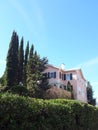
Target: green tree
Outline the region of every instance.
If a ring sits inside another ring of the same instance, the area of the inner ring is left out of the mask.
[[[27,75],[28,73],[27,82],[28,89],[32,90],[32,92],[35,96],[37,91],[37,90],[41,89],[42,83],[44,85],[45,82],[44,83],[43,80],[45,81],[45,80],[43,77],[43,73],[41,73],[45,70],[47,62],[48,62],[46,58],[42,58],[42,60],[38,54],[37,54],[36,50],[35,53],[34,53],[32,58],[29,59],[28,66],[28,70]],[[45,88],[44,86],[42,87]]]
[[[19,44],[18,37],[17,33],[14,31],[13,31],[10,43],[8,52],[7,57],[6,70],[6,74],[7,86],[11,87],[18,84],[18,70],[17,72],[18,68],[18,48]]]
[[[89,81],[87,83],[87,97],[89,103],[93,98],[93,92],[92,87]]]
[[[24,86],[27,86],[26,79],[27,81],[27,67],[29,54],[29,42],[28,40],[27,45],[25,50],[24,63],[24,71],[23,76],[24,74],[23,78],[23,82]]]
[[[29,61],[32,57],[33,58],[34,49],[34,45],[32,43],[30,50],[29,57]]]
[[[73,87],[69,81],[68,81],[67,85],[67,89],[70,93],[71,91],[71,98],[74,99],[73,88]]]
[[[39,98],[45,98],[45,94],[48,89],[50,89],[51,85],[50,87],[48,79],[47,76],[47,74],[45,72],[42,76],[41,80],[38,81],[38,88],[37,95],[35,95]]]
[[[23,46],[24,42],[23,41],[23,36],[20,43],[20,44],[18,57],[19,59],[19,63],[18,76],[18,80],[19,84],[21,81],[23,84],[23,71],[24,57],[24,53]]]
[[[70,82],[68,80],[67,86],[67,90],[71,92],[72,92],[72,86]]]
[[[6,68],[5,71],[3,75],[0,79],[0,83],[2,87],[6,86],[7,85],[6,80]]]
[[[92,86],[88,80],[87,85],[87,97],[88,103],[95,106],[96,104],[96,99],[93,98],[93,91]]]
[[[40,58],[37,54],[37,52],[35,52],[32,58],[30,58],[28,62],[27,73],[27,77],[28,75],[27,80],[28,88],[33,88],[36,84],[37,86],[37,81],[38,81],[41,75],[40,74],[39,68],[40,62]],[[31,50],[31,49],[30,48],[30,50]]]
[[[28,62],[28,57],[29,59],[28,55],[29,57],[29,42],[28,40],[27,45],[25,51],[25,55],[24,59],[25,57],[24,62],[25,67],[26,66]]]

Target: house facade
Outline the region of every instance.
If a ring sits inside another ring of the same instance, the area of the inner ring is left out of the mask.
[[[77,69],[65,70],[63,66],[60,68],[48,64],[46,69],[44,73],[47,73],[47,77],[49,78],[49,84],[53,86],[55,86],[59,88],[63,88],[67,90],[67,85],[69,81],[72,86],[73,93],[74,99],[78,100],[82,102],[87,102],[87,98],[86,85],[86,81],[84,77],[81,69]]]

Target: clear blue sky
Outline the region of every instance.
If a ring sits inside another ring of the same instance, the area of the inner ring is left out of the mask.
[[[33,43],[35,46],[35,48],[41,56],[41,57],[45,56],[49,59],[49,63],[58,66],[60,66],[61,63],[65,63],[65,69],[76,68],[76,67],[81,68],[86,79],[90,81],[93,87],[95,97],[98,97],[98,0],[43,0],[3,0],[1,1],[0,2],[0,77],[3,73],[5,68],[5,61],[7,52],[9,45],[10,40],[13,30],[17,31],[17,33],[18,33],[20,40],[23,35],[25,45],[25,47],[28,40],[29,40],[31,45]]]

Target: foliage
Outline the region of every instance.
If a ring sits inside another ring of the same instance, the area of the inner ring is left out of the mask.
[[[30,59],[34,58],[33,57],[34,49],[34,45],[32,44],[30,49],[29,58]]]
[[[19,61],[18,66],[19,66],[18,69],[18,83],[22,82],[23,84],[23,72],[24,58],[24,53],[23,46],[24,42],[23,41],[23,37],[22,37],[19,48],[18,57],[18,63]]]
[[[0,85],[3,86],[7,83],[4,82],[6,81],[4,75],[0,78]]]
[[[46,73],[42,74],[42,76],[41,80],[40,80],[36,83],[38,84],[38,88],[36,92],[36,97],[39,98],[45,98],[45,94],[47,90],[51,87],[49,84],[48,77],[47,79],[47,74]]]
[[[24,130],[28,129],[29,130],[73,130],[97,130],[98,128],[98,122],[97,124],[98,118],[98,108],[76,101],[72,100],[57,99],[53,100],[42,100],[23,97],[17,95],[7,94],[1,94],[0,97],[0,130]]]
[[[32,89],[33,87],[37,85],[37,81],[41,78],[41,72],[39,70],[40,63],[39,60],[39,56],[35,53],[32,58],[29,59],[27,69],[27,85],[28,89]]]
[[[45,79],[42,73],[45,70],[47,62],[48,62],[47,58],[40,58],[40,54],[39,56],[35,50],[34,52],[34,46],[32,43],[30,50],[29,49],[29,42],[27,42],[27,47],[26,45],[25,54],[24,51],[24,41],[22,36],[21,40],[19,45],[18,34],[14,31],[13,31],[11,39],[7,56],[7,59],[5,72],[2,78],[0,78],[0,84],[5,86],[3,90],[1,91],[8,91],[8,88],[11,92],[14,88],[16,92],[16,88],[18,93],[19,89],[18,85],[21,83],[28,89],[30,96],[37,97],[39,97],[44,94],[40,94],[40,96],[36,95],[39,94],[39,91],[43,93],[43,89],[44,90],[48,87],[47,82],[48,84],[46,77]],[[38,81],[41,81],[39,85],[38,82]]]
[[[45,92],[44,98],[47,99],[56,99],[60,98],[65,99],[63,98],[70,99],[71,99],[71,92],[69,92],[63,89],[58,89],[60,88],[54,87],[53,86]]]
[[[95,106],[96,104],[96,99],[93,98],[93,90],[91,85],[90,82],[87,82],[87,97],[88,103]]]
[[[7,91],[14,94],[17,94],[23,96],[28,96],[29,94],[28,90],[23,86],[21,85],[15,85],[17,86],[13,86],[12,88]]]
[[[42,58],[42,60],[38,54],[37,54],[36,50],[33,55],[33,53],[29,54],[31,55],[28,62],[27,71],[27,88],[34,93],[35,96],[36,94],[36,97],[40,97],[38,93],[41,92],[39,93],[43,92],[40,90],[44,90],[46,86],[48,89],[48,85],[46,77],[45,79],[43,73],[42,73],[45,69],[47,67],[45,67],[47,63],[48,62],[46,58]],[[32,45],[30,51],[31,53],[31,49],[33,52],[32,47]],[[42,93],[41,95],[43,95]]]
[[[13,32],[10,43],[8,52],[7,57],[6,70],[6,74],[7,86],[11,87],[15,85],[17,85],[18,81],[18,70],[17,72],[18,68],[18,48],[19,44],[18,37],[17,33],[14,31]]]
[[[68,80],[67,86],[67,90],[71,92],[72,92],[72,86],[70,82]]]
[[[27,81],[27,66],[29,54],[29,42],[28,40],[27,45],[25,50],[24,61],[24,67],[23,80],[24,85],[27,86],[26,79]]]
[[[67,83],[67,91],[71,92],[71,98],[74,99],[73,88],[73,87],[69,81]]]

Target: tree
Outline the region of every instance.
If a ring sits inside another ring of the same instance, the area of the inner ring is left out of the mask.
[[[28,40],[27,45],[25,50],[24,63],[24,69],[23,76],[24,74],[23,79],[23,83],[26,87],[27,85],[26,81],[27,79],[27,66],[28,62],[29,50],[29,42]]]
[[[29,42],[28,40],[27,45],[25,51],[24,65],[26,66],[28,62],[29,50]]]
[[[7,57],[6,70],[6,74],[7,86],[11,87],[18,84],[18,70],[17,72],[18,68],[18,48],[19,44],[18,37],[17,33],[14,31],[13,31],[10,43],[8,52]]]
[[[32,43],[30,50],[29,57],[29,61],[32,57],[33,58],[34,46]]]
[[[19,59],[19,63],[18,76],[18,83],[22,82],[23,84],[23,68],[24,60],[24,56],[23,43],[23,36],[20,43],[20,44],[18,57]]]
[[[73,91],[73,87],[69,81],[68,81],[67,85],[67,89],[70,93],[71,91],[71,98],[74,99]]]
[[[67,86],[67,90],[71,92],[72,92],[72,86],[70,82],[68,80]]]
[[[91,82],[87,82],[87,98],[89,103],[93,98],[93,92],[92,87],[90,83]]]
[[[25,51],[25,56],[24,54],[24,50],[23,48],[24,44],[23,37],[21,38],[20,45],[19,44],[18,36],[16,32],[14,31],[13,31],[10,43],[6,60],[6,67],[5,72],[2,78],[0,78],[0,82],[3,86],[5,84],[8,86],[6,87],[5,87],[4,91],[13,91],[19,88],[16,87],[22,86],[21,88],[25,86],[28,88],[24,88],[30,90],[33,92],[34,95],[38,90],[46,91],[44,90],[48,89],[48,81],[43,72],[46,68],[46,65],[48,61],[47,58],[40,58],[40,54],[39,56],[36,51],[34,53],[34,45],[31,46],[30,51],[29,50],[29,42],[27,42],[27,45]],[[19,84],[22,82],[24,84]],[[6,77],[6,81],[5,79]]]
[[[33,88],[36,84],[37,86],[37,82],[39,79],[40,75],[40,71],[38,69],[40,64],[39,60],[40,62],[40,58],[37,54],[37,52],[35,52],[32,58],[29,59],[27,69],[27,80],[28,88]],[[30,50],[31,50],[31,49],[30,48]]]
[[[96,99],[93,98],[93,90],[91,85],[89,81],[87,83],[87,97],[88,103],[95,106],[96,104]]]
[[[51,86],[49,84],[48,77],[47,79],[47,74],[45,72],[42,76],[41,80],[38,81],[38,86],[37,97],[40,98],[45,98],[45,94],[47,90],[51,88]]]
[[[3,75],[0,79],[0,83],[2,87],[6,86],[7,85],[6,80],[6,68],[5,71]]]
[[[47,62],[48,62],[46,58],[42,58],[42,60],[38,54],[37,54],[36,50],[35,53],[34,53],[32,58],[30,58],[28,64],[27,79],[27,85],[28,89],[32,90],[33,94],[36,95],[37,90],[41,89],[42,87],[40,86],[44,85],[45,82],[44,83],[43,80],[45,81],[45,80],[43,77],[43,73],[41,73],[45,70]],[[40,83],[41,84],[38,83],[39,81]],[[43,87],[44,89],[44,86]]]

